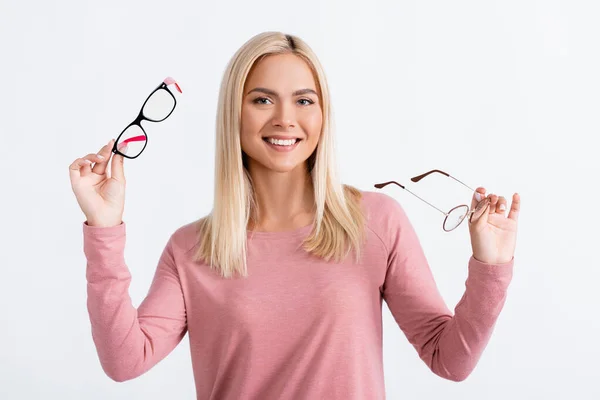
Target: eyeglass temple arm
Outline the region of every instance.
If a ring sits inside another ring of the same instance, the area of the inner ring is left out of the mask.
[[[408,189],[403,185],[395,181],[390,181],[386,182],[373,185],[375,186],[375,187],[380,189],[390,184],[395,184],[399,186],[421,200],[437,210],[444,215],[447,215],[447,213],[438,208],[422,198],[414,193]]]
[[[171,77],[166,77],[163,82],[167,85],[174,84],[179,92],[182,93],[182,91],[177,82]]]
[[[131,137],[124,140],[119,143],[116,143],[115,146],[116,146],[118,150],[120,150],[124,147],[125,147],[131,142],[137,142],[146,141],[146,139],[145,135],[140,135],[132,137]]]
[[[411,179],[412,182],[419,182],[420,180],[433,173],[439,173],[451,178],[458,182],[472,191],[475,192],[475,189],[472,188],[467,185],[461,181],[455,178],[449,174],[443,171],[435,169],[420,175],[416,176],[412,178]]]

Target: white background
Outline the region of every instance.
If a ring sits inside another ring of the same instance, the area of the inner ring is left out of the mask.
[[[296,34],[308,42],[323,62],[332,92],[343,181],[369,191],[376,182],[392,179],[409,184],[414,191],[444,209],[471,200],[469,191],[443,176],[412,184],[409,177],[437,167],[470,184],[507,196],[517,191],[523,197],[514,278],[494,333],[474,373],[463,383],[448,382],[431,373],[407,341],[384,304],[384,354],[386,388],[388,399],[599,399],[600,355],[598,228],[598,148],[600,96],[600,5],[593,1],[520,0],[486,1],[305,1],[301,2],[83,1],[23,2],[0,0],[0,36],[2,91],[0,98],[1,169],[0,218],[0,398],[5,399],[193,399],[195,394],[187,337],[166,359],[136,380],[116,384],[103,374],[93,345],[86,307],[85,260],[82,249],[82,214],[70,189],[67,166],[77,157],[96,151],[135,117],[144,98],[167,76],[173,76],[183,87],[175,113],[162,124],[145,124],[150,140],[142,157],[124,164],[128,183],[124,221],[128,224],[126,258],[133,277],[130,294],[137,307],[148,290],[160,253],[173,230],[209,212],[212,205],[215,113],[220,79],[230,57],[251,36],[270,29]],[[466,224],[450,234],[441,231],[442,215],[398,187],[383,189],[403,204],[417,231],[442,294],[452,310],[464,291],[470,247]]]

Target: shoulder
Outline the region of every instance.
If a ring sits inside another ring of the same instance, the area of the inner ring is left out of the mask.
[[[382,192],[361,190],[361,203],[363,211],[365,215],[366,227],[378,236],[388,249],[397,239],[403,230],[405,232],[414,230],[401,204],[394,198]]]
[[[382,192],[361,190],[362,206],[368,221],[375,225],[380,224],[391,219],[397,219],[405,216],[404,209],[398,201],[392,197]]]
[[[346,197],[346,198],[354,200],[358,199],[364,211],[374,216],[377,214],[385,214],[386,212],[393,211],[399,208],[400,204],[392,197],[380,191],[363,190],[347,184],[343,185]]]
[[[200,228],[207,217],[203,217],[194,221],[188,222],[178,227],[173,231],[171,233],[169,240],[169,244],[175,253],[184,253],[190,251],[198,245],[200,240]]]
[[[397,200],[383,192],[372,191],[368,190],[361,190],[362,200],[363,203],[366,208],[372,211],[379,209],[383,209],[385,211],[390,211],[400,206]]]

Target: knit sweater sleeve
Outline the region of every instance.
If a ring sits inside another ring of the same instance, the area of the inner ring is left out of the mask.
[[[485,264],[470,256],[467,264],[468,272],[464,294],[456,306],[453,314],[447,307],[436,285],[429,265],[415,231],[402,207],[393,198],[386,196],[380,205],[386,216],[379,228],[388,254],[387,271],[382,291],[382,295],[395,320],[421,358],[433,372],[443,378],[455,381],[461,381],[467,378],[475,367],[488,342],[505,301],[509,284],[512,278],[514,258],[506,264]]]
[[[110,378],[118,382],[132,379],[146,372],[171,352],[187,333],[186,311],[179,276],[174,259],[172,237],[168,242],[161,254],[149,292],[137,309],[133,306],[129,293],[131,276],[124,257],[126,230],[125,224],[107,228],[93,227],[83,222],[84,251],[87,261],[86,273],[87,285],[87,307],[91,324],[92,337],[103,369]]]

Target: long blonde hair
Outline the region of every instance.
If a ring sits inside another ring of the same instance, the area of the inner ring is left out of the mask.
[[[323,68],[311,48],[298,37],[277,32],[263,32],[251,38],[234,54],[227,67],[220,87],[216,123],[215,187],[213,208],[210,214],[197,222],[199,244],[194,259],[206,262],[224,278],[231,278],[235,272],[246,278],[247,274],[246,260],[248,224],[256,205],[255,195],[249,173],[243,162],[240,133],[243,91],[247,77],[255,64],[268,55],[292,53],[302,58],[311,68],[320,92],[323,117],[322,130],[316,150],[308,159],[308,169],[314,190],[316,216],[313,229],[303,243],[303,249],[326,260],[342,261],[353,247],[358,261],[365,232],[365,219],[361,205],[360,191],[353,187],[341,184],[338,180],[329,91]]]

